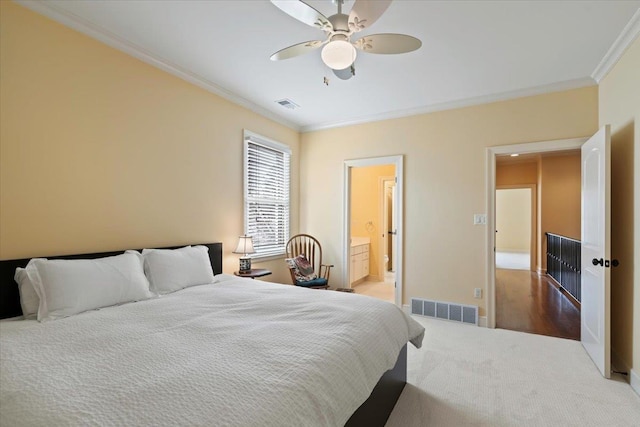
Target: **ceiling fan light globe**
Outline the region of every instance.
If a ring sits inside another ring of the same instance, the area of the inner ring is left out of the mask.
[[[330,68],[336,70],[342,70],[349,67],[355,61],[357,53],[355,47],[350,42],[341,40],[334,40],[324,46],[321,52],[321,57],[324,63]]]

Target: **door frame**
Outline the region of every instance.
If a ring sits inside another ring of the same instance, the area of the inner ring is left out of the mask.
[[[389,176],[380,177],[379,181],[380,205],[380,214],[381,212],[380,224],[386,228],[387,226],[388,215],[385,208],[386,206],[386,193],[387,183],[392,182],[394,186],[396,185],[395,181],[395,177]],[[386,271],[384,265],[385,247],[388,247],[388,229],[383,230],[384,237],[380,237],[381,244],[379,246],[379,270],[381,273],[381,281],[385,280]],[[396,213],[394,210],[393,212],[394,216]],[[396,209],[394,205],[392,209]],[[389,261],[391,263],[391,257]]]
[[[590,137],[566,139],[507,145],[486,147],[486,207],[487,211],[486,240],[486,266],[487,275],[485,289],[487,297],[486,302],[487,327],[496,328],[495,274],[495,201],[496,179],[496,156],[507,154],[527,154],[579,149]],[[537,242],[537,249],[541,247],[540,242]]]
[[[396,260],[395,283],[395,304],[400,307],[402,306],[403,287],[403,208],[404,202],[403,179],[403,155],[394,155],[381,157],[353,159],[344,161],[343,172],[343,234],[342,238],[343,256],[342,262],[345,267],[342,273],[342,282],[350,286],[350,247],[351,225],[350,221],[351,215],[351,169],[355,167],[363,167],[393,164],[395,167],[396,189],[396,197],[394,210],[397,216]]]
[[[506,185],[496,186],[496,190],[522,189],[526,189],[530,190],[531,201],[530,202],[531,209],[530,216],[531,214],[529,256],[530,254],[529,269],[531,271],[537,271],[540,275],[540,271],[536,262],[538,259],[537,247],[538,223],[537,218],[538,214],[537,201],[537,184],[516,184],[514,185]]]

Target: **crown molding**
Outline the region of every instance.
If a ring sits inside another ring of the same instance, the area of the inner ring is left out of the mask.
[[[447,102],[359,117],[346,120],[313,124],[302,126],[258,105],[253,102],[217,85],[203,77],[152,53],[72,13],[44,0],[13,0],[18,4],[108,45],[140,60],[258,114],[299,132],[304,133],[410,116],[467,107],[494,102],[504,101],[517,98],[538,95],[596,85],[616,63],[626,49],[640,35],[640,8],[632,17],[591,76],[545,85]]]
[[[229,101],[246,108],[264,117],[272,120],[299,132],[300,126],[246,99],[219,86],[203,77],[167,60],[156,55],[141,47],[126,40],[111,32],[49,2],[42,0],[13,0],[17,3],[27,8],[110,46],[155,67],[217,95]]]
[[[584,77],[576,79],[528,88],[464,99],[414,108],[393,111],[336,122],[330,122],[314,125],[310,125],[301,127],[300,132],[304,133],[335,128],[391,119],[401,118],[411,116],[467,107],[531,96],[539,95],[591,86],[595,86],[596,82],[590,77]]]
[[[618,61],[626,50],[635,40],[640,34],[640,7],[634,14],[630,20],[616,39],[603,58],[590,76],[599,84],[604,77],[608,74]]]

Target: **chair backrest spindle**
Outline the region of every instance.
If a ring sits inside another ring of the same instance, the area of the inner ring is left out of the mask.
[[[320,243],[314,237],[307,234],[299,234],[292,237],[287,244],[286,249],[286,254],[288,258],[293,258],[301,254],[305,254],[310,263],[313,267],[316,274],[320,275],[320,268],[322,264],[322,249]]]

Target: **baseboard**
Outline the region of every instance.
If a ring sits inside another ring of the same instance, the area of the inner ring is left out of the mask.
[[[486,328],[488,324],[487,317],[488,316],[479,316],[478,319],[478,326],[480,327],[484,327]]]
[[[618,353],[613,350],[611,350],[611,369],[620,372],[628,372],[631,370],[630,369],[625,362],[618,354]]]
[[[405,313],[410,315],[411,313],[411,309],[409,304],[403,304],[402,307],[402,309]]]
[[[620,372],[625,372],[629,375],[622,376],[630,385],[633,390],[640,396],[640,375],[635,371],[628,366],[625,362],[616,352],[612,350],[611,353],[611,366],[612,370]]]
[[[630,384],[633,390],[640,396],[640,376],[635,370],[631,369],[630,372]]]

